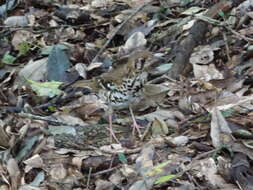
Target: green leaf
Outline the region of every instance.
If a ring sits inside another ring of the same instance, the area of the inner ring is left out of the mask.
[[[48,107],[48,111],[52,112],[56,111],[56,107],[51,105],[49,106]]]
[[[218,10],[219,17],[220,15],[223,19],[225,17],[225,13],[221,10],[219,12]]]
[[[228,110],[222,111],[222,115],[225,117],[229,117],[233,115],[234,112],[235,114],[235,110],[231,109],[226,109]]]
[[[32,46],[33,45],[28,42],[25,41],[18,44],[18,49],[19,53],[18,56],[23,56],[27,54],[30,50]]]
[[[118,157],[120,161],[124,164],[127,164],[127,160],[126,156],[122,153],[118,153]]]
[[[9,51],[5,53],[1,61],[6,64],[13,64],[16,59],[16,57],[15,57],[11,55],[10,55]]]
[[[63,83],[61,82],[56,81],[46,82],[38,82],[30,80],[27,79],[27,80],[31,85],[32,89],[40,96],[47,96],[51,98],[57,95],[59,95],[63,92],[59,89],[58,90],[59,86]]]
[[[170,161],[166,161],[164,162],[163,162],[155,166],[149,170],[144,174],[147,176],[153,176],[161,174],[163,171],[164,173],[164,168],[172,162]]]
[[[175,178],[177,176],[173,174],[170,175],[164,176],[163,176],[159,178],[155,181],[155,184],[160,184],[170,181],[170,180]]]

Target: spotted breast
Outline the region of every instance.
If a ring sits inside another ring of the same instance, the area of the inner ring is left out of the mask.
[[[144,73],[139,73],[134,76],[135,77],[128,78],[130,77],[122,79],[122,84],[118,85],[116,85],[112,83],[108,83],[104,84],[102,80],[100,85],[104,88],[103,89],[99,91],[99,97],[105,102],[110,105],[114,109],[123,109],[127,108],[133,104],[137,103],[140,98],[141,98],[142,94],[142,88],[147,78],[147,73],[143,72]]]

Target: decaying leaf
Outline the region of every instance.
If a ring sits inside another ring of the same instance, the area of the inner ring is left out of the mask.
[[[12,40],[12,44],[15,48],[17,51],[19,48],[19,44],[23,42],[29,42],[29,39],[31,42],[32,34],[32,33],[28,31],[24,30],[20,30],[16,32],[15,32],[14,36]]]
[[[26,165],[25,171],[28,172],[32,169],[35,168],[42,168],[44,166],[42,158],[41,159],[40,155],[37,154],[32,157],[24,161],[24,162]]]
[[[47,96],[51,98],[55,96],[59,95],[63,93],[59,88],[59,86],[63,83],[61,82],[54,81],[48,82],[38,82],[30,80],[26,80],[31,84],[32,89],[40,96]]]
[[[226,183],[224,179],[218,174],[218,170],[217,166],[212,158],[208,158],[206,159],[200,160],[199,164],[193,168],[197,171],[198,171],[196,175],[200,178],[204,177],[207,181],[209,183],[215,188],[228,189],[232,188],[233,190],[234,186],[232,184]]]
[[[189,138],[186,136],[179,136],[172,138],[168,139],[167,137],[167,139],[176,146],[184,146],[189,142]]]
[[[133,51],[137,49],[143,49],[145,46],[147,42],[146,38],[145,40],[145,35],[141,32],[136,32],[132,34],[126,42],[125,44],[119,52],[120,55],[123,55],[128,54]]]
[[[140,155],[137,159],[136,162],[136,168],[139,173],[143,176],[144,176],[146,171],[152,167],[153,167],[153,162],[154,150],[154,146],[152,144],[148,144],[144,146]]]
[[[9,145],[9,143],[10,137],[9,137],[4,129],[4,124],[1,120],[0,123],[0,146],[4,147],[8,147]]]
[[[20,79],[16,81],[17,84],[21,83],[24,79],[24,78],[35,81],[45,81],[46,65],[48,60],[47,58],[43,58],[36,61],[30,60],[22,70],[20,70],[19,75]]]
[[[231,145],[232,141],[232,137],[231,134],[232,132],[228,124],[225,119],[222,115],[220,111],[216,108],[214,108],[212,112],[211,129],[210,135],[212,139],[213,146],[217,148],[221,147],[223,145]]]
[[[21,173],[16,160],[12,158],[8,160],[7,165],[7,169],[9,174],[11,178],[11,188],[13,189],[17,189],[21,181],[20,182]]]
[[[62,180],[66,177],[67,173],[66,169],[64,168],[63,164],[57,164],[53,166],[52,167],[50,171],[50,176],[55,180]]]
[[[144,115],[137,118],[144,119],[146,119],[151,122],[154,121],[155,118],[159,118],[157,119],[162,120],[166,121],[168,119],[173,119],[173,120],[177,119],[182,120],[184,119],[184,115],[179,111],[172,110],[158,109],[157,111],[147,114]]]
[[[216,66],[212,63],[212,62],[214,58],[214,50],[217,50],[217,48],[213,48],[210,46],[200,46],[196,52],[191,55],[190,62],[192,63],[193,67],[194,76],[198,79],[208,81],[215,79],[222,79],[224,78],[221,72],[217,70]]]
[[[157,119],[156,117],[152,123],[151,130],[152,128],[152,136],[157,137],[155,136],[160,136],[167,135],[168,133],[168,127],[165,121]]]
[[[0,189],[27,190],[52,189],[100,189],[113,189],[148,190],[155,189],[237,189],[236,184],[242,189],[251,189],[253,176],[250,168],[253,158],[252,127],[252,91],[253,72],[252,19],[252,2],[248,1],[233,3],[226,1],[159,0],[128,0],[56,1],[8,0],[0,5],[0,14],[3,20],[0,35],[0,132],[1,160],[0,164],[1,182]],[[139,136],[131,132],[130,123],[134,117],[141,127]],[[117,145],[112,143],[110,137],[113,131],[119,140]]]

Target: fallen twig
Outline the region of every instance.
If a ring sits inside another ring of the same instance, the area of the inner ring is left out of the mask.
[[[21,117],[29,118],[32,119],[45,121],[50,123],[54,123],[60,125],[70,126],[74,127],[77,126],[70,123],[64,121],[60,121],[56,119],[54,119],[47,117],[35,115],[28,113],[18,113],[17,115]],[[83,127],[85,127],[84,125]]]

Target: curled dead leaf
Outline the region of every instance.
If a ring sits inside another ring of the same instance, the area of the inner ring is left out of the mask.
[[[152,131],[152,136],[156,137],[157,136],[162,136],[167,135],[169,131],[168,128],[168,127],[165,121],[161,120],[162,119],[155,118],[153,122],[152,123],[151,129]]]

